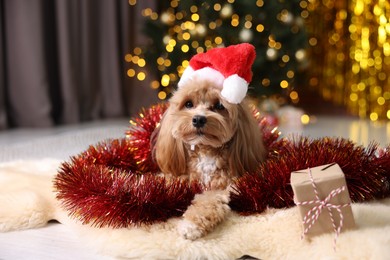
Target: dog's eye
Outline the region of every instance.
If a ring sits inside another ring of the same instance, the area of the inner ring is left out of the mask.
[[[184,105],[186,108],[192,108],[193,106],[193,102],[191,101],[186,101]]]
[[[224,110],[225,108],[221,102],[217,102],[214,106],[213,108],[216,110]]]

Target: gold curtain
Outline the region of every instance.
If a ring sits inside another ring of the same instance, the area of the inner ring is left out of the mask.
[[[349,112],[362,118],[369,118],[373,121],[390,119],[390,3],[386,0],[309,0],[308,5],[310,16],[307,21],[310,38],[312,66],[310,71],[309,82],[310,87],[317,89],[325,100],[332,100],[335,104],[345,106]]]

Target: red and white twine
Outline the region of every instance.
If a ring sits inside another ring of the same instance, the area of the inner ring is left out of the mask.
[[[338,188],[332,190],[326,198],[322,200],[320,199],[318,190],[315,182],[310,168],[308,168],[308,171],[310,178],[315,194],[315,199],[313,200],[298,202],[296,202],[296,205],[303,206],[307,205],[318,204],[310,209],[304,217],[303,222],[306,226],[302,234],[302,239],[316,222],[324,209],[326,208],[331,218],[333,228],[335,232],[334,242],[333,245],[335,251],[336,249],[336,245],[337,239],[341,231],[343,224],[344,219],[341,208],[351,205],[349,203],[338,205],[330,203],[330,200],[338,195],[342,192],[346,190],[346,186],[344,185]],[[339,225],[337,226],[333,216],[332,209],[336,209],[340,217]]]

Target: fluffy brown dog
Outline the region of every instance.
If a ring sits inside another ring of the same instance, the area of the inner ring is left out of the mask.
[[[163,118],[160,127],[155,148],[155,156],[161,171],[165,174],[193,180],[200,180],[204,185],[206,192],[195,196],[192,204],[187,210],[178,228],[179,233],[187,239],[196,239],[206,234],[222,221],[230,209],[228,205],[229,201],[229,194],[228,189],[233,180],[246,172],[254,171],[263,160],[265,153],[259,128],[248,105],[246,99],[236,105],[229,102],[221,95],[221,88],[212,78],[193,75],[174,94],[170,100],[170,105]]]

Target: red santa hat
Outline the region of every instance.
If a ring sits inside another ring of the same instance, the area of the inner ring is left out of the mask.
[[[221,94],[229,103],[237,104],[241,102],[247,94],[248,86],[252,78],[252,74],[251,67],[254,61],[256,55],[254,46],[247,43],[243,43],[223,48],[215,48],[210,50],[205,53],[201,53],[197,54],[191,58],[189,65],[185,70],[178,84],[179,89],[180,88],[185,85],[186,82],[194,76],[208,79],[216,83],[217,86],[222,88]]]

